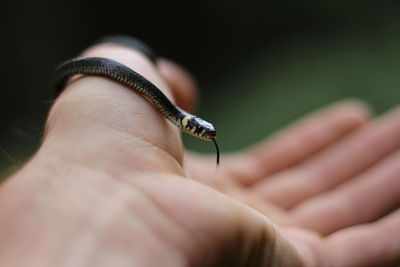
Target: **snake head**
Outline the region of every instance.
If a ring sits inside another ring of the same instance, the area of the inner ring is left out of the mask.
[[[181,123],[181,127],[183,131],[189,134],[190,134],[207,141],[211,141],[216,138],[216,132],[213,125],[212,124],[197,117],[193,116],[186,116],[182,118]]]

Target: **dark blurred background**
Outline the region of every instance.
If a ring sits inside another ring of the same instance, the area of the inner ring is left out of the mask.
[[[2,2],[0,21],[1,25],[0,70],[1,79],[0,116],[1,123],[0,142],[0,177],[14,169],[32,155],[40,142],[43,126],[52,98],[51,78],[54,67],[60,62],[76,55],[94,40],[106,34],[122,33],[136,36],[150,45],[158,54],[172,59],[180,63],[193,73],[199,83],[202,96],[199,113],[217,126],[220,145],[223,151],[236,150],[270,134],[289,122],[316,108],[343,98],[360,98],[370,103],[378,114],[400,102],[400,1],[338,0],[314,1],[309,0],[295,1],[243,1],[233,0],[207,1],[117,0],[104,2],[100,1],[16,1]],[[186,146],[195,150],[213,152],[212,145],[185,136]]]

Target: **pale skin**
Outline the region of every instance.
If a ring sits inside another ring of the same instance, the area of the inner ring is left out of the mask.
[[[91,266],[310,266],[391,266],[400,260],[400,210],[396,211],[400,203],[400,109],[394,109],[378,118],[370,119],[368,107],[358,101],[344,101],[322,109],[256,145],[235,154],[223,155],[220,168],[216,171],[214,156],[206,157],[184,152],[178,129],[159,115],[155,108],[141,96],[113,81],[98,77],[82,77],[73,80],[51,108],[42,144],[39,150],[25,166],[5,181],[0,188],[0,266],[29,267],[66,266],[82,267]],[[183,69],[164,59],[154,66],[142,55],[127,48],[103,45],[84,51],[85,56],[109,57],[128,65],[149,79],[186,110],[192,111],[197,100],[193,81]]]

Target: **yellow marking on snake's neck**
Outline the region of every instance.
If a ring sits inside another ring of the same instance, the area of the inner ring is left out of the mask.
[[[181,125],[182,123],[183,128],[186,128],[187,125],[189,120],[189,116],[185,116],[182,120]]]

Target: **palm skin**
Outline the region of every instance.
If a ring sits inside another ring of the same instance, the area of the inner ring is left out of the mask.
[[[368,109],[362,104],[353,100],[337,104],[304,119],[268,140],[237,154],[224,156],[220,167],[216,172],[214,159],[190,154],[184,155],[178,130],[163,119],[145,99],[113,81],[97,77],[85,77],[73,81],[52,108],[46,127],[46,134],[41,148],[26,166],[7,180],[0,190],[0,235],[4,241],[0,245],[0,266],[140,266],[382,266],[396,263],[400,257],[400,216],[399,211],[386,215],[397,208],[400,202],[400,155],[396,151],[400,144],[400,112],[395,110],[379,119],[368,121]],[[125,48],[102,45],[88,50],[83,55],[110,57],[128,65],[150,79],[181,106],[189,111],[195,101],[192,81],[182,69],[167,61],[162,61],[155,68],[140,54]],[[25,251],[30,251],[26,257],[15,257]]]

